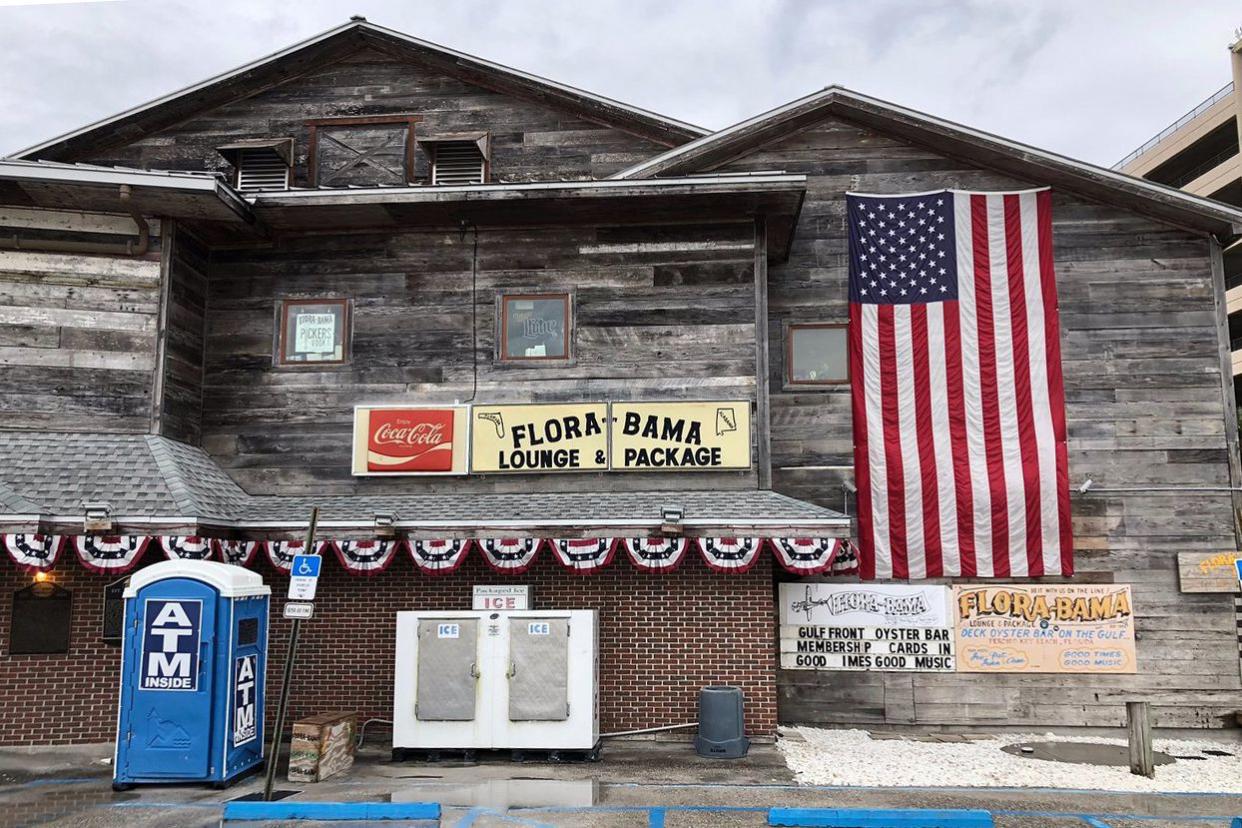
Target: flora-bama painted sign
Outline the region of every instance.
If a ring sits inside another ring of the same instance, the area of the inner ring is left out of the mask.
[[[852,670],[950,672],[956,668],[952,625],[951,593],[948,587],[931,585],[865,584],[833,584],[797,582],[780,584],[780,662],[783,669]]]
[[[356,475],[456,475],[467,474],[627,471],[687,471],[746,470],[751,468],[750,401],[744,400],[697,402],[594,402],[551,404],[420,406],[361,406],[355,409],[352,473]]]
[[[467,473],[470,422],[468,405],[450,406],[360,406],[355,409],[352,462],[352,474],[357,475],[462,475]]]
[[[958,586],[953,588],[956,623],[957,670],[961,672],[1092,673],[1136,673],[1136,663],[1131,589],[1128,585],[1088,584],[1080,585],[1028,585]]]

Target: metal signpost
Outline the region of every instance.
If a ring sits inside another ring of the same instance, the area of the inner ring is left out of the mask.
[[[276,723],[272,735],[265,781],[263,801],[271,800],[290,688],[293,667],[302,619],[311,617],[313,603],[294,605],[308,609],[289,613],[287,604],[285,616],[292,618],[292,627],[284,664],[282,685],[278,705]],[[312,601],[315,595],[321,560],[318,556],[311,554],[295,555],[292,567],[288,596],[290,601]],[[313,506],[310,519],[304,549],[309,553],[313,553],[319,508]]]

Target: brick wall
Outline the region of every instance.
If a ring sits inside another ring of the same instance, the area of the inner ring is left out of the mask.
[[[436,577],[423,575],[403,556],[384,573],[368,577],[346,574],[334,560],[326,563],[313,620],[303,625],[289,719],[334,709],[356,710],[364,717],[391,718],[395,619],[397,610],[469,608],[472,583],[531,583],[537,609],[597,609],[601,616],[600,645],[601,730],[606,732],[695,721],[697,688],[714,682],[741,685],[746,697],[747,730],[753,734],[772,734],[776,725],[774,585],[770,559],[763,555],[752,571],[742,576],[711,573],[697,556],[689,555],[677,573],[651,574],[636,571],[622,555],[600,574],[576,576],[542,553],[531,570],[517,578],[495,574],[478,556],[471,555],[455,574]],[[5,563],[0,571],[0,696],[0,744],[57,744],[108,741],[114,737],[120,649],[99,642],[103,587],[110,579],[89,573],[74,560],[65,558],[52,575],[56,583],[74,592],[71,650],[67,656],[8,656],[8,631],[13,591],[30,583],[30,576]],[[289,626],[280,616],[286,581],[264,562],[257,568],[273,588],[273,622],[269,647],[269,720],[273,719]],[[161,560],[160,552],[151,552],[145,563]]]

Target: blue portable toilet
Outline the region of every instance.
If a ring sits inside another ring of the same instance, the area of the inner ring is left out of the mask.
[[[135,572],[124,591],[125,606],[122,669],[113,787],[122,790],[136,783],[181,782],[209,782],[221,788],[262,763],[265,671],[270,589],[257,574],[237,566],[198,560],[169,560]]]

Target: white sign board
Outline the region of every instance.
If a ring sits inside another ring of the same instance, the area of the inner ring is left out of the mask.
[[[804,583],[780,584],[780,641],[781,667],[787,669],[859,670],[951,672],[955,669],[951,593],[949,587],[926,585],[877,585]]]
[[[336,317],[330,313],[302,313],[295,316],[294,351],[301,354],[312,353],[332,353],[335,348]]]
[[[497,610],[502,611],[531,609],[530,595],[531,590],[529,585],[474,585],[472,609],[477,610]]]
[[[318,577],[322,560],[319,555],[295,555],[290,570],[290,582],[287,598],[292,601],[313,601],[315,597]]]
[[[283,618],[305,620],[312,618],[314,605],[311,603],[301,603],[289,602],[284,605],[283,612]]]

